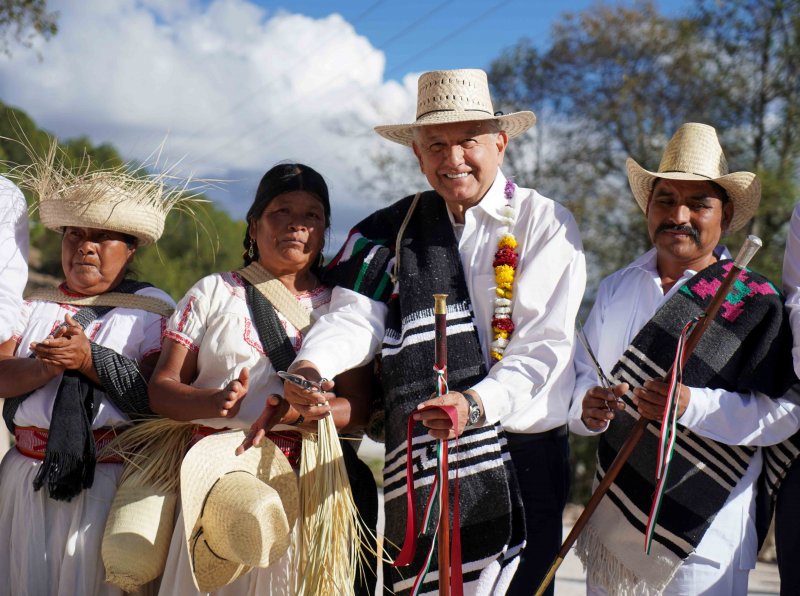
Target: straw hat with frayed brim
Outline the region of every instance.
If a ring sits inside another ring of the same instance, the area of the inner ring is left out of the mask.
[[[97,168],[86,155],[77,165],[53,139],[46,151],[40,152],[22,143],[31,163],[13,167],[7,174],[23,189],[31,193],[42,222],[47,228],[60,231],[69,226],[103,229],[123,233],[137,238],[139,246],[155,243],[163,233],[166,215],[174,209],[198,221],[196,211],[199,204],[206,201],[198,196],[204,182],[175,177],[169,168],[162,172],[146,173],[151,169],[159,169],[156,163],[136,168],[129,164],[106,168]],[[190,182],[196,188],[190,189]]]
[[[110,230],[136,237],[141,245],[151,244],[157,241],[163,233],[166,214],[165,204],[158,198],[162,193],[161,185],[137,182],[137,188],[125,188],[128,178],[123,181],[113,174],[98,173],[90,176],[81,182],[41,200],[39,204],[40,217],[43,224],[50,229],[61,230],[69,226],[94,228]]]
[[[720,145],[715,129],[708,125],[697,123],[686,123],[679,128],[666,146],[658,171],[652,172],[644,169],[632,158],[627,159],[626,166],[629,183],[634,197],[641,208],[646,214],[649,198],[657,178],[676,180],[707,181],[715,182],[725,189],[733,205],[733,215],[728,231],[734,231],[744,226],[756,213],[761,197],[761,186],[755,174],[744,171],[729,173],[727,161]]]
[[[282,557],[290,546],[292,530],[298,516],[299,506],[298,480],[287,459],[273,442],[264,439],[260,447],[252,447],[239,457],[234,452],[246,436],[242,430],[214,434],[200,440],[187,454],[181,468],[181,499],[186,537],[195,583],[201,592],[210,592],[233,581],[254,567],[267,567]]]
[[[408,146],[412,145],[414,129],[424,126],[473,121],[492,120],[498,122],[500,128],[511,138],[518,136],[534,125],[536,118],[532,111],[522,111],[503,115],[495,113],[489,92],[487,76],[484,71],[477,69],[461,69],[427,72],[420,76],[418,83],[418,91],[416,121],[408,124],[378,126],[373,129],[386,139]]]

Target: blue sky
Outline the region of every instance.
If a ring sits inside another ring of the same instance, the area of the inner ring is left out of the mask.
[[[375,125],[408,122],[415,118],[417,74],[428,70],[474,67],[487,69],[492,61],[525,36],[546,48],[552,23],[565,11],[583,11],[595,5],[588,0],[537,1],[515,0],[350,0],[346,2],[254,0],[48,0],[48,7],[59,12],[59,33],[48,42],[37,41],[33,48],[13,47],[10,55],[0,54],[0,100],[27,111],[39,125],[63,138],[86,136],[96,143],[112,143],[126,158],[151,164],[156,153],[162,165],[180,164],[178,173],[221,181],[208,194],[234,217],[243,218],[263,172],[280,161],[300,161],[318,169],[329,183],[335,215],[333,246],[354,222],[385,203],[367,187],[374,181],[386,183],[372,156],[391,151],[401,159],[412,160],[407,187],[397,190],[398,196],[424,188],[409,151],[379,138],[372,130]],[[675,17],[693,6],[688,0],[663,0],[657,4],[661,12]],[[537,111],[540,106],[517,106]]]
[[[481,2],[474,0],[349,0],[345,2],[332,2],[321,0],[308,0],[300,2],[257,0],[257,4],[271,11],[286,10],[320,18],[336,13],[341,15],[386,55],[386,78],[399,79],[408,72],[470,67],[487,68],[492,60],[524,36],[542,45],[546,45],[551,25],[562,13],[580,11],[599,3],[595,0],[486,0]],[[677,16],[690,9],[695,2],[685,0],[663,0],[655,2],[662,13]],[[627,4],[618,2],[604,2],[608,4]]]

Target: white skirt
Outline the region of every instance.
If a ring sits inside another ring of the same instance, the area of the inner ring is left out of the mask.
[[[5,456],[0,464],[0,533],[7,538],[7,548],[0,548],[0,596],[35,595],[62,596],[89,595],[107,595],[122,596],[122,590],[104,582],[105,572],[101,558],[101,545],[106,519],[113,500],[122,466],[118,464],[97,464],[93,486],[83,491],[69,502],[50,499],[45,488],[35,492],[31,484],[43,462],[22,455],[13,447]]]
[[[213,592],[215,596],[291,595],[291,548],[284,556],[268,568],[255,568],[231,583]],[[199,592],[194,582],[184,528],[182,510],[177,516],[164,572],[161,580],[159,596],[199,596],[206,593]]]

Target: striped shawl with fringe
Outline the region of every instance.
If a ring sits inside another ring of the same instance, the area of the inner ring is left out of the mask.
[[[385,302],[388,307],[381,368],[385,417],[386,453],[384,484],[387,544],[391,555],[396,556],[402,544],[406,522],[406,422],[418,404],[428,399],[435,390],[433,293],[448,293],[447,333],[448,337],[448,377],[450,390],[467,390],[487,374],[453,229],[443,200],[434,191],[423,193],[406,226],[399,247],[395,246],[397,235],[414,197],[407,197],[358,223],[325,274],[326,283],[347,287],[374,299]],[[478,593],[502,593],[518,562],[517,554],[524,539],[521,505],[505,437],[499,424],[466,431],[457,442],[450,440],[451,462],[451,501],[453,497],[454,464],[458,464],[465,585],[472,583]],[[415,426],[412,456],[417,513],[421,515],[435,474],[436,464],[436,441],[429,436],[422,425]],[[394,569],[388,585],[398,594],[409,593],[432,539],[422,535],[413,564],[408,568]],[[438,588],[437,556],[423,583],[421,593],[435,593]],[[396,283],[391,278],[398,249],[401,264]]]
[[[660,423],[650,422],[643,437],[577,541],[577,550],[595,583],[614,588],[615,593],[657,594],[663,590],[684,560],[693,552],[731,492],[747,470],[757,447],[727,445],[700,436],[680,426],[650,555],[644,554],[645,530],[655,488],[655,473]],[[782,397],[795,381],[791,359],[791,334],[780,295],[773,284],[755,272],[743,271],[684,368],[683,383],[688,386],[718,388],[743,393],[757,391],[774,398]],[[723,260],[707,268],[688,280],[639,332],[611,372],[615,382],[628,382],[632,390],[652,378],[663,378],[673,363],[679,333],[687,321],[704,311],[733,261]],[[618,414],[599,442],[596,481],[601,480],[639,417],[628,393],[623,398],[627,408]],[[765,450],[763,478],[769,478],[768,503],[797,452],[797,437]]]

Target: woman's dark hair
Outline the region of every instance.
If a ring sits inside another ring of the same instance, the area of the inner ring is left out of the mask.
[[[250,225],[255,221],[260,218],[264,210],[275,197],[288,192],[301,191],[309,193],[319,199],[323,206],[325,219],[325,230],[330,228],[330,204],[327,186],[322,176],[312,168],[307,165],[296,163],[278,164],[265,173],[260,182],[253,202],[246,215],[247,227],[243,243],[245,250],[243,257],[245,266],[258,259],[258,246],[253,246],[254,254],[252,258],[247,254],[250,247]],[[312,266],[312,272],[320,274],[322,266],[322,252],[319,261]]]

